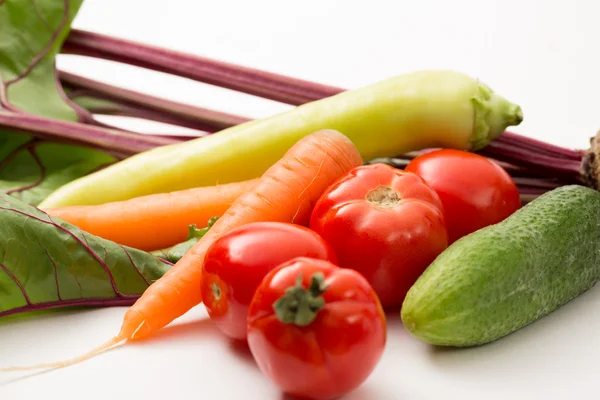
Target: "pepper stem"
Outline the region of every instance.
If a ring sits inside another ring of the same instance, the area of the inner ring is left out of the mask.
[[[302,274],[298,276],[295,285],[286,289],[285,294],[276,301],[273,305],[276,317],[283,323],[288,324],[294,324],[300,326],[307,326],[311,324],[325,304],[325,299],[321,296],[327,289],[323,274],[319,272],[312,275],[311,279],[311,283],[308,289],[305,289],[302,284],[303,279]]]

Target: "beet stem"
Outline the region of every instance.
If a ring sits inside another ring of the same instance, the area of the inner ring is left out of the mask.
[[[571,181],[580,181],[581,157],[577,160],[564,159],[550,156],[542,155],[534,151],[517,147],[511,144],[498,141],[493,141],[478,153],[501,161],[505,161],[538,173],[551,176],[558,176],[569,179]]]
[[[0,127],[26,132],[40,138],[61,142],[83,145],[99,149],[132,155],[159,146],[180,142],[176,139],[169,139],[105,128],[80,123],[55,120],[24,113],[15,113],[7,111],[0,111]]]
[[[70,73],[61,71],[59,74],[62,84],[75,90],[69,97],[87,96],[110,101],[118,104],[119,108],[95,109],[90,111],[97,113],[104,113],[112,115],[120,115],[133,116],[186,127],[206,132],[214,132],[249,121],[249,118],[233,115],[160,98],[106,84]]]
[[[341,93],[342,89],[276,74],[184,53],[84,31],[73,29],[63,46],[62,51],[66,53],[95,57],[129,64],[192,79],[198,81],[293,105],[299,105]]]
[[[511,145],[515,145],[524,149],[532,150],[540,154],[573,160],[577,161],[581,161],[583,154],[583,152],[579,150],[575,150],[564,148],[510,132],[504,132],[501,136],[497,138],[497,141]]]

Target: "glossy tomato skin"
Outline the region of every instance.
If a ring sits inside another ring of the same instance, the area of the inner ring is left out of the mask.
[[[304,258],[298,258],[285,263],[268,274],[258,288],[250,306],[248,318],[248,345],[261,371],[287,393],[310,399],[333,399],[358,387],[370,374],[379,362],[386,343],[386,320],[381,304],[369,283],[356,271],[337,267],[326,261]],[[285,294],[286,289],[295,285],[298,275],[302,276],[303,287],[308,287],[313,274],[319,272],[324,275],[327,288],[322,296],[326,303],[309,326],[300,326],[281,322],[274,313],[273,304]]]
[[[332,245],[338,257],[340,266],[357,270],[366,277],[377,293],[385,308],[400,308],[406,293],[426,268],[447,246],[447,236],[441,202],[438,196],[419,176],[399,170],[383,164],[374,164],[357,167],[332,185],[319,199],[311,216],[310,227]],[[398,194],[398,203],[379,206],[369,201],[375,190],[382,190],[386,193]]]
[[[276,222],[258,222],[245,225],[230,232],[214,242],[208,250],[205,258],[201,288],[202,298],[210,317],[224,334],[233,339],[245,340],[248,308],[256,288],[267,273],[280,264],[296,257],[303,256],[326,260],[336,263],[337,259],[333,249],[318,234],[302,226]]]
[[[517,186],[507,172],[495,163],[480,155],[463,151],[447,149],[430,152],[417,157],[409,163],[406,170],[420,175],[438,194],[444,206],[445,218],[449,236],[449,242],[451,243],[481,228],[500,222],[520,208],[521,204]]]

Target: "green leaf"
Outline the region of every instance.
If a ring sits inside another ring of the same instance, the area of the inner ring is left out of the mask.
[[[57,80],[55,68],[55,58],[69,32],[71,23],[82,4],[82,0],[11,0],[0,2],[0,105],[3,109],[19,113],[28,113],[55,119],[74,121],[81,119],[84,112],[67,98]],[[34,139],[28,135],[0,129],[0,190],[36,205],[58,187],[116,160],[113,156],[100,151],[78,146],[52,143]]]
[[[204,236],[219,218],[218,216],[213,216],[208,221],[207,227],[199,229],[194,225],[189,225],[188,230],[188,235],[187,240],[168,249],[160,250],[151,253],[154,255],[163,258],[170,262],[175,263],[179,261],[185,254],[188,251]]]
[[[0,75],[9,105],[3,108],[15,107],[33,114],[63,120],[76,121],[78,117],[74,109],[65,101],[62,90],[57,84],[55,73],[55,58],[70,30],[71,22],[82,4],[82,0],[11,0],[0,3]]]
[[[4,132],[0,136],[0,167],[0,190],[1,190],[30,204],[37,205],[57,188],[100,167],[114,162],[114,157],[92,149],[76,146],[59,144],[46,141],[35,140],[26,135]]]
[[[5,194],[0,194],[0,278],[0,316],[41,309],[74,306],[128,305],[134,302],[150,284],[159,279],[171,266],[142,251],[125,247],[89,234],[63,221],[53,218],[36,208]]]

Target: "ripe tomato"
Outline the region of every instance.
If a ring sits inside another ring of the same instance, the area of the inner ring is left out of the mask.
[[[355,269],[362,273],[373,286],[384,307],[399,307],[410,288],[426,268],[447,246],[447,235],[444,223],[441,201],[433,189],[429,188],[421,178],[414,174],[404,172],[383,164],[373,164],[355,168],[332,185],[318,201],[311,216],[310,227],[332,245],[339,259],[339,266]]]
[[[514,182],[508,173],[494,162],[480,155],[458,150],[444,149],[421,155],[410,162],[406,170],[420,175],[438,194],[443,204],[447,229],[450,243],[483,227],[500,222],[521,207],[518,189]]]
[[[257,289],[250,306],[248,318],[248,345],[260,369],[285,392],[314,399],[329,399],[337,397],[359,386],[370,374],[380,360],[386,341],[386,322],[382,307],[372,288],[362,275],[352,270],[339,268],[326,261],[306,258],[297,258],[283,264],[268,274]]]
[[[281,263],[300,256],[309,257],[337,262],[334,251],[318,234],[302,226],[276,222],[259,222],[245,225],[228,233],[213,243],[206,253],[201,288],[202,298],[209,315],[223,333],[232,338],[246,340],[246,331],[248,306],[256,288],[267,273]]]

